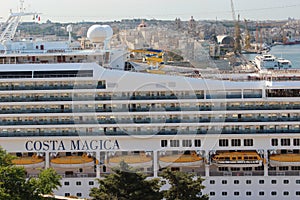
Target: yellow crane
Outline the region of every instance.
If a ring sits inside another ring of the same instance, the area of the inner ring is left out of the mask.
[[[250,43],[251,37],[250,33],[248,29],[248,21],[245,19],[244,18],[245,24],[245,31],[246,35],[245,38],[245,44],[244,49],[247,50],[251,49],[251,44]]]
[[[239,16],[237,21],[236,18],[234,6],[233,0],[231,0],[231,2],[232,16],[234,21],[235,27],[235,37],[234,52],[237,53],[241,53],[241,35],[239,23]]]

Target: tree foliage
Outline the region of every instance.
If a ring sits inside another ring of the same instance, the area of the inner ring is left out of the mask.
[[[139,199],[148,200],[162,200],[162,195],[159,190],[160,190],[160,179],[153,179],[147,180],[145,175],[134,170],[129,167],[125,162],[120,162],[120,168],[114,169],[114,173],[109,174],[105,179],[98,179],[99,188],[92,188],[90,194],[91,197],[95,200],[141,200]]]
[[[52,193],[53,190],[61,186],[60,181],[61,177],[51,168],[47,169],[41,171],[37,178],[32,178],[26,179],[26,172],[24,167],[18,167],[13,165],[12,162],[13,156],[7,153],[0,147],[0,199],[11,200],[25,200],[23,199],[38,200],[43,199],[40,195]]]
[[[168,169],[164,171],[163,170],[162,177],[167,180],[170,185],[170,186],[169,190],[163,191],[165,200],[207,200],[208,196],[204,195],[200,195],[201,190],[203,190],[204,186],[202,185],[203,179],[199,177],[196,178],[194,174],[191,174],[179,171],[172,171]]]
[[[130,168],[125,162],[121,162],[119,168],[112,170],[115,172],[110,174],[104,179],[98,179],[99,187],[91,189],[90,196],[95,200],[141,200],[139,199],[148,200],[159,200],[163,199],[170,200],[208,200],[208,196],[204,195],[200,195],[201,190],[205,187],[202,185],[203,179],[199,177],[195,178],[194,174],[190,174],[183,172],[167,170],[163,171],[162,176],[164,180],[160,179],[153,179],[147,180],[145,175],[141,173],[137,172]],[[162,187],[167,181],[170,185],[170,189],[163,191],[159,191]]]

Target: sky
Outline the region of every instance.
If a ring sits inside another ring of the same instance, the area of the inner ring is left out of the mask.
[[[144,0],[25,0],[26,11],[32,11],[41,13],[41,20],[46,22],[47,18],[53,22],[67,22],[98,21],[111,21],[125,19],[138,19],[142,18],[151,19],[174,20],[177,16],[182,20],[188,20],[192,16],[197,20],[215,19],[222,20],[232,20],[231,4],[231,0]],[[280,20],[287,19],[288,17],[300,19],[300,0],[234,0],[234,4],[236,15],[240,14],[241,19],[260,20]],[[7,19],[10,9],[17,11],[19,7],[19,0],[0,0],[0,23]],[[29,17],[26,21],[31,21]]]

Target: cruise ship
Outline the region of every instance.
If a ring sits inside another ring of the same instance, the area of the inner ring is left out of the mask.
[[[110,49],[108,43],[112,35],[110,26],[91,26],[88,32],[88,38],[97,45],[93,50],[80,50],[70,41],[51,43],[44,41],[13,41],[14,29],[7,28],[1,39],[3,49],[0,55],[0,146],[17,157],[12,161],[17,165],[25,167],[28,177],[36,176],[41,168],[54,168],[62,177],[62,186],[55,194],[65,196],[73,196],[88,198],[90,188],[98,186],[96,180],[112,172],[112,168],[122,161],[152,177],[159,177],[163,169],[170,168],[203,177],[205,188],[201,193],[209,195],[210,199],[298,199],[300,195],[300,112],[300,73],[296,71],[275,71],[266,73],[214,74],[210,77],[198,76],[186,76],[174,73],[156,74],[143,70],[143,65],[126,63],[127,54],[121,49]],[[27,14],[22,11],[18,15],[12,14],[8,25],[19,21],[13,17]]]

